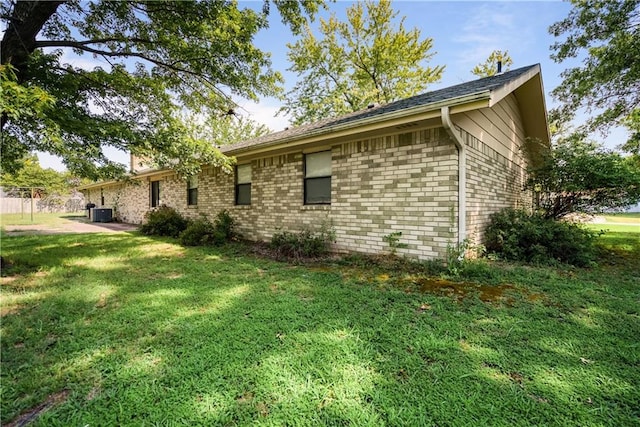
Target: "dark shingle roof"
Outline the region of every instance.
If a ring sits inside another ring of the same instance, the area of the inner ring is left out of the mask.
[[[353,123],[378,116],[383,116],[395,112],[412,108],[464,97],[478,93],[482,93],[500,88],[507,83],[526,73],[539,65],[532,65],[506,72],[501,74],[464,83],[425,93],[408,98],[358,111],[337,117],[325,119],[312,123],[291,128],[220,148],[225,153],[231,153],[252,147],[272,144],[282,140],[302,137],[308,134],[320,132],[324,129],[353,122]]]

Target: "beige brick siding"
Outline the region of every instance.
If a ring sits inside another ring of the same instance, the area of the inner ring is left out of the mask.
[[[331,215],[338,235],[338,248],[376,254],[389,248],[382,238],[392,232],[402,232],[401,242],[408,244],[408,248],[399,251],[404,254],[424,259],[444,256],[447,244],[455,239],[455,232],[451,218],[451,209],[456,210],[457,190],[457,151],[442,128],[413,132],[414,143],[410,145],[400,144],[398,135],[343,144],[333,148],[333,171]]]
[[[299,231],[306,227],[317,230],[322,223],[330,223],[336,232],[336,243],[334,249],[367,253],[379,253],[389,249],[382,237],[394,232],[402,232],[401,242],[409,246],[398,253],[422,259],[444,258],[448,245],[457,241],[457,217],[458,153],[453,142],[441,127],[392,134],[331,144],[325,147],[332,152],[331,205],[303,205],[304,152],[299,150],[279,155],[248,160],[238,157],[239,165],[250,161],[252,168],[251,206],[235,206],[234,175],[206,166],[199,176],[198,206],[187,206],[187,183],[170,173],[160,178],[160,201],[194,219],[204,213],[212,220],[220,210],[227,209],[237,221],[240,232],[248,239],[268,241],[277,230]],[[519,149],[524,139],[519,111],[515,99],[511,96],[493,108],[460,114],[454,118],[454,124],[459,125],[467,148],[467,233],[479,242],[490,215],[504,207],[527,205],[527,196],[521,191],[525,175],[525,162]],[[144,178],[133,184],[114,185],[103,189],[106,207],[116,207],[119,220],[140,224],[150,207],[150,179]],[[100,189],[91,189],[88,195],[98,205]]]
[[[461,124],[463,139],[467,148],[467,175],[466,179],[467,199],[467,236],[478,244],[482,242],[484,230],[489,222],[491,214],[507,207],[530,207],[530,195],[523,191],[526,175],[526,161],[522,149],[525,139],[520,113],[515,97],[510,95],[492,108],[478,110],[468,113],[456,123]]]
[[[332,205],[303,205],[303,155],[302,151],[252,160],[252,202],[250,206],[235,206],[234,176],[214,168],[205,168],[199,176],[198,206],[187,206],[186,183],[174,174],[160,178],[160,201],[194,219],[202,212],[212,219],[221,209],[227,209],[238,222],[239,230],[245,237],[254,240],[269,240],[277,230],[299,231],[306,227],[316,229],[323,223],[331,224],[336,232],[336,249],[368,253],[378,253],[389,249],[382,237],[396,231],[403,232],[401,241],[409,246],[398,251],[409,256],[425,259],[444,256],[447,244],[455,240],[455,231],[451,216],[456,215],[457,185],[457,151],[443,129],[428,129],[411,132],[411,140],[404,136],[401,143],[400,134],[340,143],[332,146]],[[141,223],[145,214],[150,208],[149,180],[141,179],[137,185],[127,184],[104,187],[105,207],[114,207],[119,193],[117,212],[120,220],[133,223]],[[94,203],[99,203],[99,189],[91,189],[88,194]]]

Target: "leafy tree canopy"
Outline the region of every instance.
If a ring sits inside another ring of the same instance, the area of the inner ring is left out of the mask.
[[[5,172],[0,175],[0,184],[4,190],[10,193],[12,188],[30,188],[37,187],[40,195],[57,193],[60,194],[67,194],[76,186],[80,184],[80,180],[74,177],[68,172],[59,172],[50,168],[44,169],[40,166],[38,159],[34,154],[21,159],[21,167],[16,173],[11,173]]]
[[[210,141],[216,146],[231,145],[235,143],[259,137],[272,132],[268,127],[252,120],[235,114],[227,114],[224,118],[215,117],[208,120],[197,121],[192,119],[187,121],[189,127],[194,138],[203,140]]]
[[[170,166],[187,175],[197,171],[201,163],[228,165],[228,161],[209,142],[192,138],[180,117],[187,112],[215,117],[233,107],[232,95],[255,100],[260,95],[277,95],[281,76],[270,68],[270,56],[254,47],[253,40],[257,32],[267,26],[271,5],[275,5],[285,22],[298,32],[306,21],[305,16],[314,14],[323,0],[265,0],[261,11],[241,7],[234,1],[205,0],[199,1],[35,1],[2,2],[0,13],[6,25],[0,53],[2,67],[2,99],[12,99],[2,103],[2,168],[15,169],[26,152],[38,150],[60,155],[71,171],[94,179],[123,173],[123,168],[109,161],[104,155],[103,148],[109,146],[154,159],[158,166]],[[71,50],[76,54],[88,54],[103,60],[105,65],[88,70],[68,63],[67,54]],[[19,94],[10,98],[3,94]]]
[[[592,116],[588,122],[577,130],[578,137],[582,138],[589,133],[598,130],[605,131],[615,125],[627,126],[632,132],[632,138],[622,147],[638,154],[638,134],[640,127],[640,63],[638,59],[640,50],[640,3],[636,0],[571,0],[573,7],[567,18],[550,26],[550,33],[557,37],[565,36],[564,40],[556,42],[551,48],[554,52],[552,58],[559,63],[571,58],[584,58],[581,65],[562,72],[563,82],[553,92],[554,96],[564,104],[552,112],[552,119],[561,122],[568,122],[574,117],[577,111],[583,108]]]
[[[389,0],[357,2],[347,10],[347,22],[340,22],[334,14],[327,20],[320,20],[319,39],[307,25],[303,34],[297,42],[288,45],[288,58],[293,65],[289,70],[297,72],[301,78],[292,91],[286,94],[285,105],[281,111],[292,114],[295,125],[363,109],[370,103],[386,103],[417,94],[425,90],[428,84],[441,78],[444,66],[429,67],[424,65],[433,57],[432,47],[433,41],[429,38],[422,38],[419,29],[406,30],[404,26],[404,19],[396,20],[398,13],[394,11]]]
[[[509,51],[493,50],[485,62],[477,65],[472,69],[471,73],[479,77],[489,77],[498,73],[498,62],[501,62],[502,72],[509,71],[513,61],[508,52]]]
[[[573,212],[588,213],[598,213],[604,210],[619,209],[638,203],[640,199],[640,164],[632,157],[624,157],[617,153],[605,150],[595,143],[579,141],[570,137],[562,140],[549,150],[541,150],[542,156],[529,171],[529,177],[526,187],[533,191],[539,201],[539,209],[546,218],[558,219]]]

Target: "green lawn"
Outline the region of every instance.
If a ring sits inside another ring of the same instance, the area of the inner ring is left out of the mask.
[[[1,424],[44,403],[49,405],[32,423],[39,426],[160,425],[354,425],[495,426],[532,425],[628,426],[640,423],[640,242],[635,234],[608,234],[603,240],[603,262],[595,269],[545,268],[478,262],[468,266],[458,284],[360,260],[299,267],[257,258],[240,245],[223,248],[183,248],[171,240],[153,239],[133,233],[2,237],[2,256],[14,264],[2,280]]]
[[[59,226],[67,222],[72,218],[85,217],[85,211],[81,211],[74,213],[33,213],[33,222],[31,219],[31,215],[28,211],[23,214],[0,214],[0,226],[3,228],[9,225],[27,225],[36,224],[54,227]]]

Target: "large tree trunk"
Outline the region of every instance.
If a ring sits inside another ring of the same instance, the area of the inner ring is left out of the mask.
[[[12,65],[15,69],[19,83],[24,83],[28,78],[27,71],[28,59],[35,49],[36,37],[46,22],[55,13],[57,9],[64,1],[39,1],[17,1],[13,8],[11,16],[7,17],[8,24],[1,43],[0,56],[0,64],[5,65]],[[3,112],[0,118],[0,129],[3,129],[8,117]]]
[[[12,11],[11,16],[7,18],[9,22],[1,44],[0,58],[2,64],[10,64],[16,68],[18,76],[19,82],[23,82],[25,78],[25,69],[29,55],[35,50],[36,37],[44,25],[56,11],[57,9],[64,1],[17,1]]]

